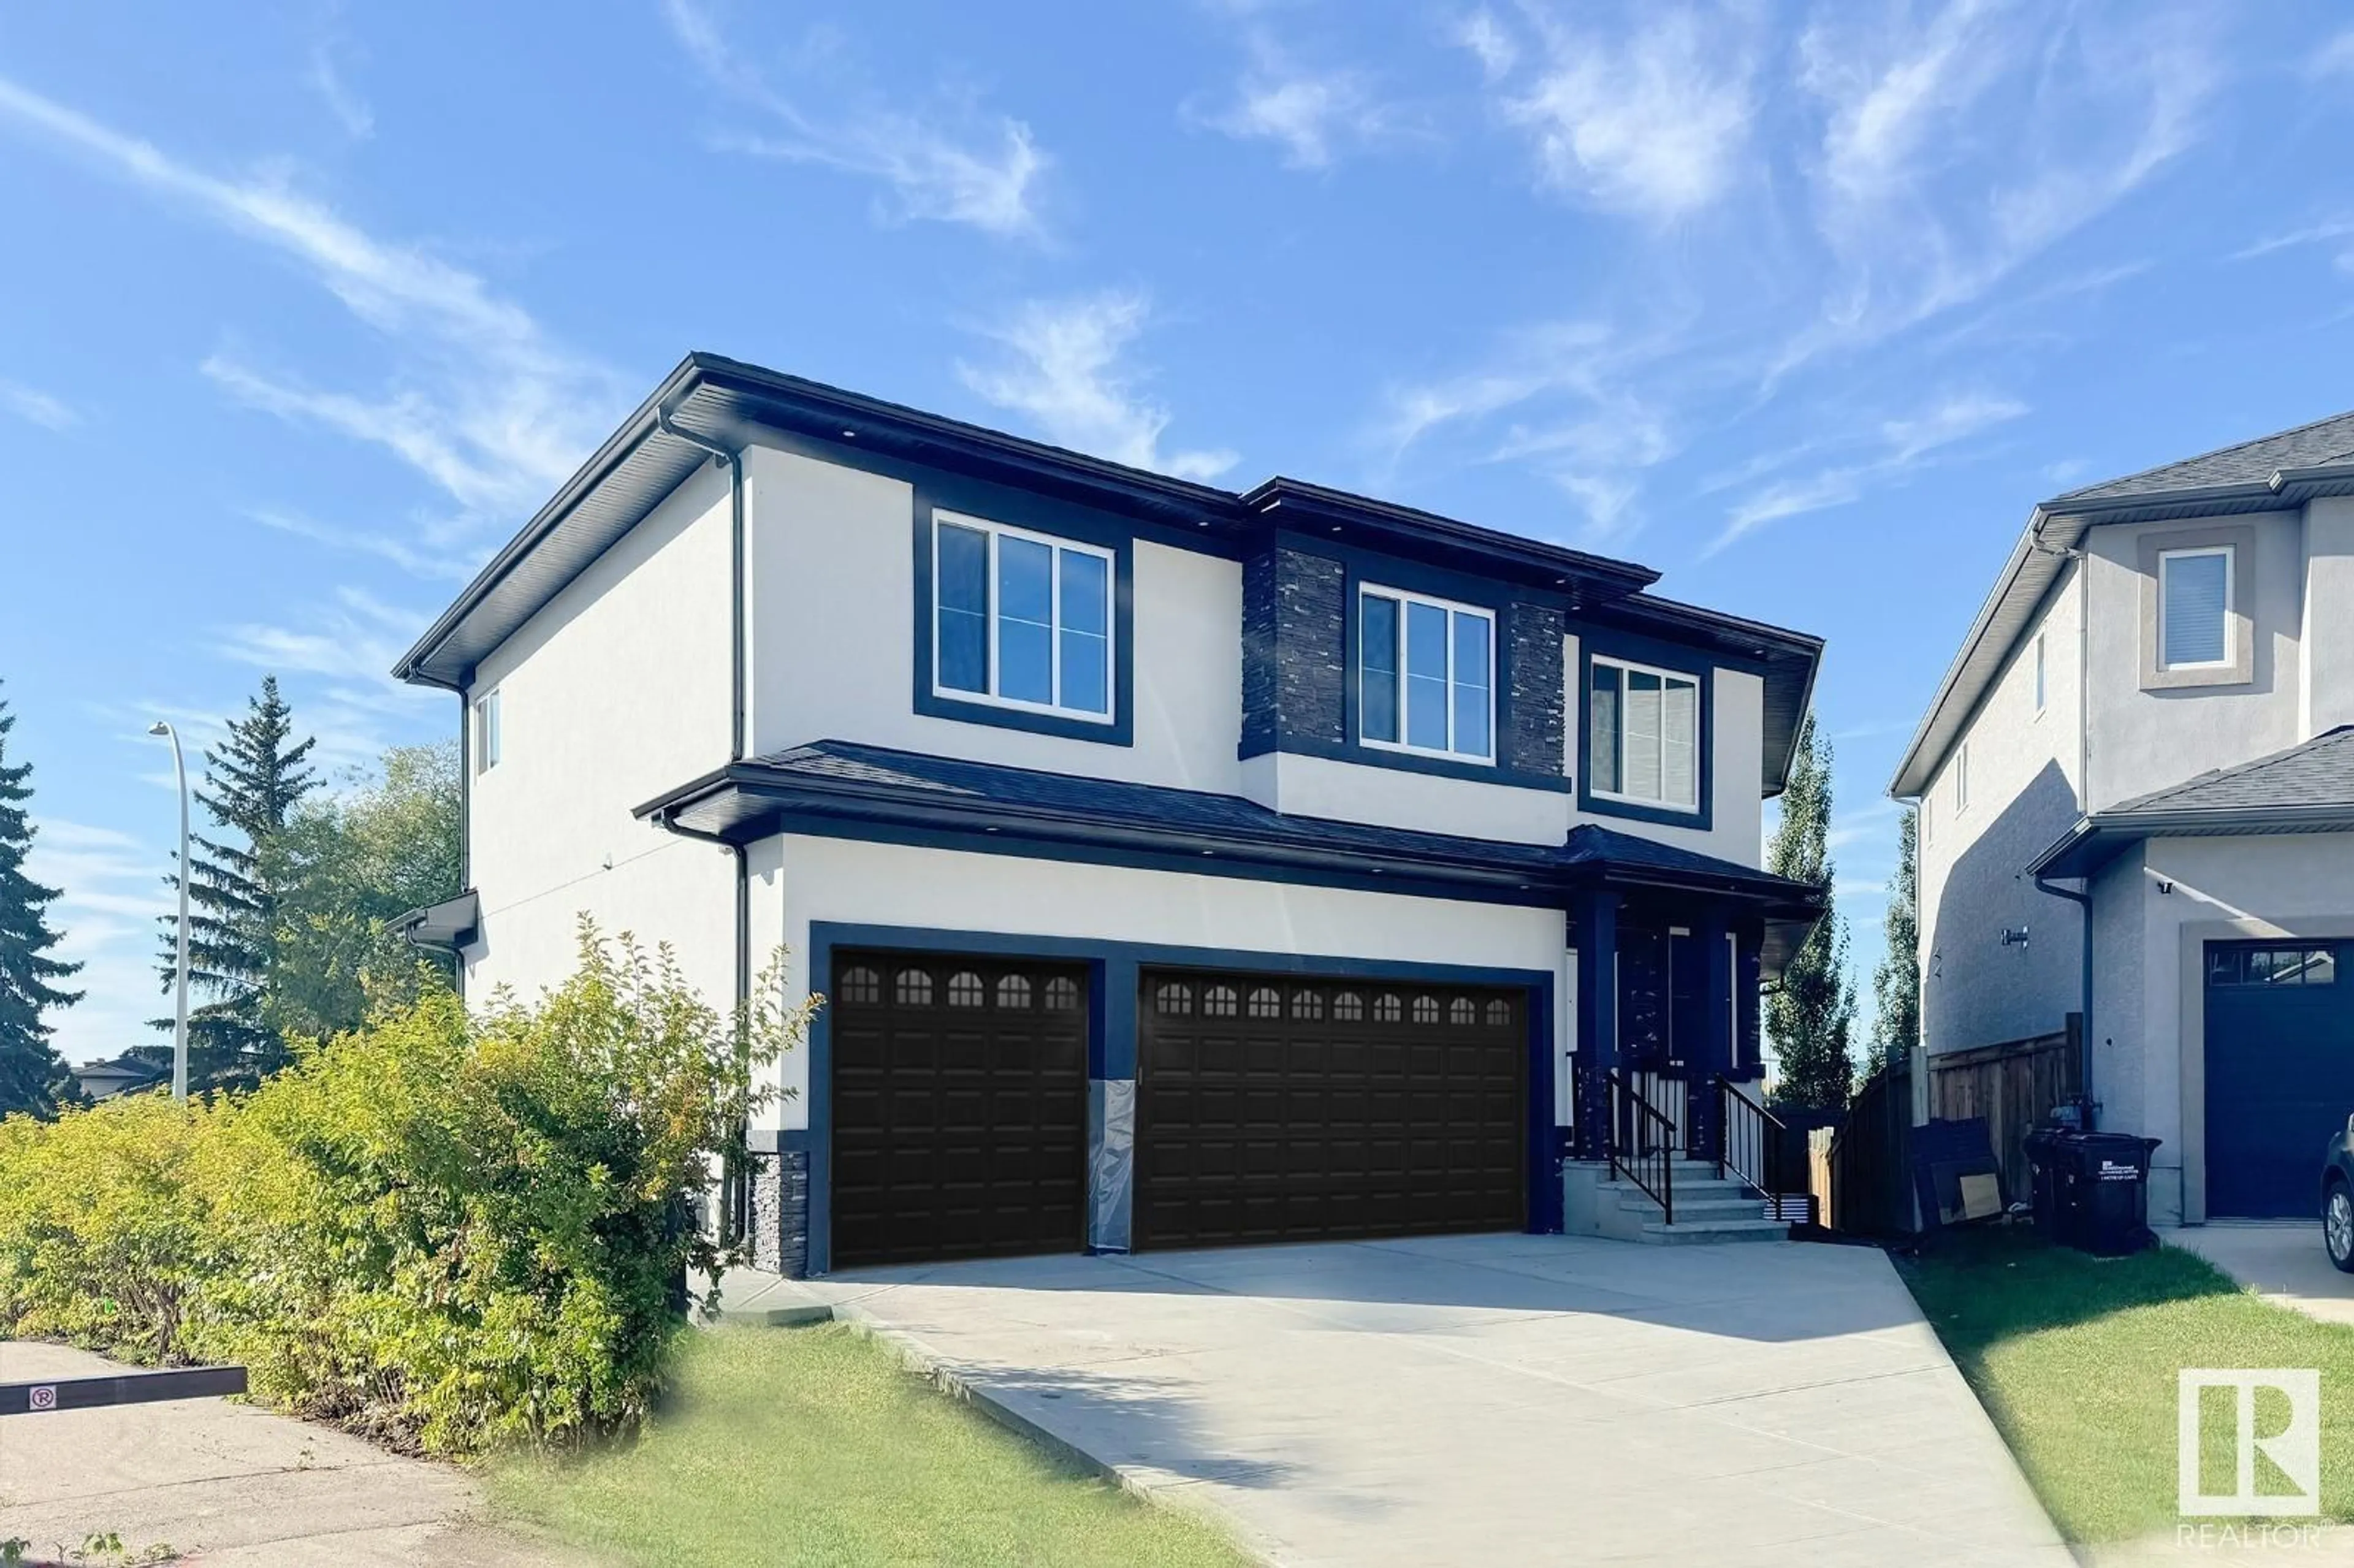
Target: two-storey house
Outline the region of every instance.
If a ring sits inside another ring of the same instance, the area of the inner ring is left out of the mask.
[[[1238,493],[1128,468],[713,356],[691,355],[429,629],[397,672],[462,701],[468,893],[421,918],[420,933],[458,950],[469,989],[552,984],[573,966],[577,916],[668,943],[714,1000],[743,995],[770,952],[790,950],[790,993],[827,999],[762,1128],[746,1204],[759,1260],[786,1271],[988,1254],[1563,1225],[1564,1160],[1609,1153],[1613,1085],[1633,1083],[1698,1147],[1721,1118],[1716,1079],[1755,1084],[1757,987],[1819,910],[1819,892],[1760,871],[1761,798],[1778,790],[1820,655],[1818,640],[1652,597],[1649,569],[1283,478]]]
[[[1897,769],[1891,792],[1918,803],[1921,980],[1925,1046],[1933,1054],[2042,1034],[2082,1013],[2088,1095],[2101,1128],[2157,1138],[2150,1200],[2154,1222],[2317,1213],[2323,1146],[2354,1104],[2354,415],[2347,415],[2064,494],[2036,507]]]

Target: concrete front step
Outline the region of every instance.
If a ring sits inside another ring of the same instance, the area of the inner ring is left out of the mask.
[[[1786,1240],[1788,1234],[1789,1225],[1758,1217],[1688,1220],[1681,1212],[1674,1225],[1655,1222],[1643,1224],[1638,1240],[1656,1245],[1716,1244]]]

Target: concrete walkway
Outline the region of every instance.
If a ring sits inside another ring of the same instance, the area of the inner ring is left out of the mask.
[[[732,1276],[729,1308],[767,1315],[819,1303],[881,1332],[1006,1415],[1111,1467],[1132,1486],[1221,1517],[1251,1549],[1278,1564],[1638,1563],[1982,1565],[2072,1563],[1989,1423],[1884,1257],[1872,1249],[1776,1244],[1729,1248],[1653,1247],[1595,1239],[1511,1235],[981,1263],[845,1275],[803,1286]]]
[[[2193,1251],[2265,1298],[2326,1321],[2354,1325],[2354,1274],[2340,1273],[2328,1260],[2318,1219],[2273,1222],[2211,1222],[2203,1225],[2158,1229],[2157,1234],[2165,1244]]]
[[[472,1478],[452,1467],[393,1456],[356,1437],[218,1399],[85,1410],[0,1418],[0,1540],[27,1539],[36,1562],[65,1561],[91,1534],[113,1533],[133,1559],[161,1546],[174,1550],[182,1563],[313,1568],[542,1568],[576,1560],[470,1522],[481,1499]],[[127,1369],[96,1355],[53,1345],[0,1340],[0,1383],[92,1376]]]

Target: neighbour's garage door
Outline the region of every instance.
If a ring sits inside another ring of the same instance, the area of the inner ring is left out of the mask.
[[[1140,1248],[1514,1229],[1525,1220],[1526,993],[1439,985],[1373,984],[1263,975],[1148,969],[1141,983],[1134,1229]]]
[[[2339,944],[2209,944],[2205,1026],[2207,1212],[2217,1216],[2314,1217],[2318,1211],[2318,1183],[2327,1144],[2354,1111],[2354,980],[2340,960],[2349,956]]]
[[[836,955],[828,1016],[832,1059],[832,1259],[835,1267],[1080,1249],[1084,1243],[1087,1012],[1087,971],[1082,968],[923,954],[851,952]]]

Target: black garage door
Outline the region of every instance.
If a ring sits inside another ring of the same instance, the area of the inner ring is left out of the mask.
[[[1527,1003],[1524,992],[1431,985],[1373,985],[1276,976],[1147,970],[1141,984],[1134,1232],[1140,1248],[1519,1228],[1524,1223]]]
[[[1080,1249],[1084,1244],[1087,1005],[1086,971],[1079,968],[923,954],[852,952],[836,955],[828,1011],[832,1055],[832,1255],[834,1267]]]
[[[2209,945],[2205,1020],[2207,1194],[2209,1213],[2221,1216],[2312,1217],[2317,1213],[2319,1175],[2327,1142],[2354,1111],[2354,979],[2346,975],[2340,944]]]

